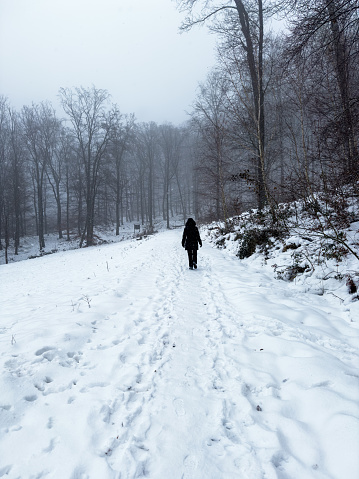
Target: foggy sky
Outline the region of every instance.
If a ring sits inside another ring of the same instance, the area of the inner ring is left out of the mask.
[[[123,113],[134,113],[139,121],[148,121],[181,123],[188,118],[183,110],[188,110],[195,97],[198,82],[203,81],[215,62],[214,39],[205,28],[197,28],[189,33],[179,34],[178,30],[184,15],[177,12],[174,0],[0,0],[0,94],[7,96],[11,104],[16,108],[46,100],[50,100],[59,111],[58,91],[60,87],[93,86],[108,90]]]

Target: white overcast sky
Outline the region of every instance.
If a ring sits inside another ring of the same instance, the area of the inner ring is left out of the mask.
[[[215,62],[215,38],[204,28],[197,28],[188,33],[179,34],[179,27],[184,15],[179,13],[174,0],[0,0],[0,94],[5,95],[16,109],[48,99],[58,108],[58,91],[60,87],[92,86],[108,90],[123,113],[134,113],[139,121],[148,121],[180,123],[188,118],[186,114],[195,97],[198,83],[204,81]]]

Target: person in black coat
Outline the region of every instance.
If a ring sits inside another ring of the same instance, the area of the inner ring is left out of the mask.
[[[202,241],[200,237],[199,231],[193,218],[189,218],[186,223],[183,233],[182,240],[182,246],[187,250],[189,262],[189,269],[197,268],[197,257],[198,243],[202,248]]]

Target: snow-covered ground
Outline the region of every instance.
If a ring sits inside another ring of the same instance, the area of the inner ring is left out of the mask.
[[[41,258],[0,266],[0,362],[0,477],[16,478],[95,479],[131,479],[144,477],[154,479],[353,479],[359,478],[359,369],[358,338],[359,302],[325,291],[320,295],[308,292],[302,284],[277,280],[270,264],[263,269],[259,255],[240,261],[228,252],[213,248],[207,240],[199,253],[199,270],[188,271],[185,251],[180,246],[181,230],[173,230],[142,239],[59,253]]]
[[[16,262],[65,251],[73,250],[79,248],[80,238],[72,231],[68,242],[64,231],[64,237],[60,240],[57,233],[45,234],[45,247],[41,253],[39,250],[39,241],[38,236],[26,236],[21,239],[18,254],[15,256],[14,242],[12,238],[8,250],[8,263]],[[115,227],[96,229],[95,242],[99,244],[115,243],[131,239],[143,234],[146,227],[140,225],[140,233],[134,231],[134,223],[126,223],[120,227],[118,236],[115,235]],[[155,231],[162,231],[166,229],[163,221],[157,221],[155,225]],[[0,265],[5,264],[5,248],[0,249]],[[180,220],[175,220],[171,222],[173,226],[181,224]],[[3,244],[4,247],[4,239]]]

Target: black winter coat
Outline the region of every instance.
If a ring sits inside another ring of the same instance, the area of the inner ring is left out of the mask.
[[[198,243],[201,247],[202,246],[202,242],[200,236],[199,231],[194,220],[191,222],[188,220],[184,229],[183,235],[182,238],[182,246],[187,250],[198,250]]]

